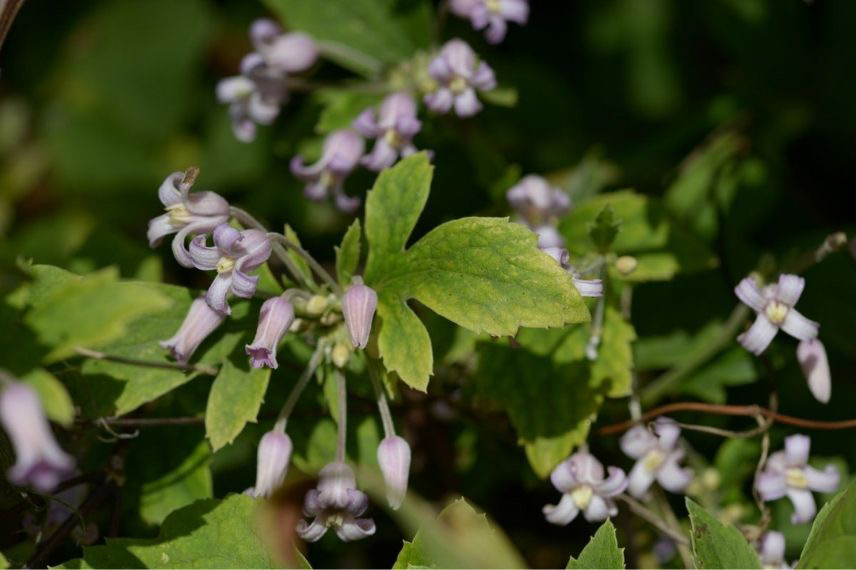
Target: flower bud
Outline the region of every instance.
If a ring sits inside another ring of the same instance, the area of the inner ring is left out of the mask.
[[[294,310],[290,301],[282,296],[268,299],[262,306],[256,334],[253,343],[245,346],[245,350],[251,359],[252,368],[260,368],[266,365],[274,370],[279,366],[276,359],[277,345],[294,320]]]
[[[326,297],[321,295],[313,295],[307,303],[305,309],[308,314],[315,316],[321,315],[326,309],[328,305],[328,301]]]
[[[378,447],[377,456],[386,486],[387,499],[391,508],[399,509],[407,490],[411,457],[410,445],[403,438],[393,435],[383,439]]]
[[[344,342],[339,341],[335,344],[330,355],[335,366],[342,369],[347,363],[350,357],[351,347]]]
[[[831,376],[826,352],[823,343],[815,338],[800,342],[797,348],[797,356],[808,384],[809,389],[817,400],[823,403],[828,403],[831,393]]]
[[[257,464],[256,483],[251,493],[254,497],[269,497],[281,483],[286,475],[293,447],[291,440],[285,432],[275,427],[263,435],[259,443],[257,454]]]
[[[38,395],[34,389],[24,383],[12,383],[0,392],[0,421],[5,429],[15,449],[16,462],[8,472],[9,481],[17,485],[29,485],[42,492],[52,491],[63,477],[71,472],[74,466],[74,460],[59,447],[53,436]]]
[[[635,271],[638,266],[638,261],[635,257],[629,256],[619,256],[615,263],[616,270],[623,275],[628,275]]]
[[[369,338],[373,319],[377,305],[377,294],[373,289],[361,283],[356,283],[348,287],[342,301],[342,309],[352,344],[357,348],[365,348]]]
[[[271,67],[287,72],[296,72],[303,71],[311,67],[316,62],[318,55],[318,47],[312,38],[307,33],[295,32],[281,35],[272,40],[269,45],[264,51],[265,58]]]
[[[215,311],[209,306],[204,297],[200,297],[194,300],[181,326],[173,337],[159,343],[164,348],[168,348],[176,361],[182,364],[187,364],[192,355],[205,338],[221,324],[226,316]]]

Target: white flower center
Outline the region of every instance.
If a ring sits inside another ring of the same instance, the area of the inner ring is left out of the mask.
[[[191,221],[191,215],[183,203],[178,203],[167,207],[166,208],[167,213],[168,211],[170,223],[175,226],[183,226]]]
[[[449,84],[449,88],[453,93],[457,94],[461,93],[467,89],[468,85],[467,81],[464,77],[460,76],[455,76]]]
[[[498,14],[501,13],[501,0],[485,0],[485,6],[488,11]]]
[[[654,449],[646,454],[643,460],[643,465],[647,471],[652,472],[656,471],[662,464],[665,460],[665,456],[659,449]]]
[[[593,496],[593,489],[587,485],[582,485],[577,487],[571,492],[571,496],[578,509],[585,510],[589,505]]]
[[[235,261],[233,258],[226,256],[222,256],[218,261],[216,265],[216,270],[218,274],[226,273],[232,271],[235,265]]]
[[[385,141],[391,146],[395,148],[399,148],[404,146],[405,142],[403,138],[399,135],[395,129],[390,129],[386,131],[384,137]]]
[[[325,526],[330,527],[340,527],[344,522],[344,518],[340,512],[334,512],[327,516],[324,522]]]
[[[764,310],[765,314],[772,324],[781,325],[787,316],[789,310],[788,306],[775,300],[771,300],[767,304]]]
[[[786,482],[789,487],[804,489],[808,487],[808,480],[803,470],[799,468],[788,468],[785,473]]]
[[[334,180],[334,175],[330,171],[325,169],[321,174],[319,180],[320,185],[325,188],[329,188],[333,186]]]

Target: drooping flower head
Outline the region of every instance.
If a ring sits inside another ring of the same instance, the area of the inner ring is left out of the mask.
[[[762,354],[775,336],[780,328],[802,342],[817,337],[819,324],[808,319],[793,308],[803,292],[805,280],[797,275],[782,274],[777,283],[761,288],[752,277],[744,278],[735,288],[735,293],[739,299],[757,313],[756,319],[750,329],[738,337],[738,341],[749,351],[756,355]]]
[[[253,229],[240,231],[226,224],[222,224],[213,231],[214,247],[207,246],[205,236],[198,236],[192,240],[190,247],[190,255],[195,267],[202,270],[217,270],[217,275],[206,294],[206,300],[211,308],[222,314],[228,315],[232,312],[225,298],[230,292],[241,298],[250,298],[255,292],[259,277],[248,274],[269,259],[272,248],[270,241],[264,232]]]
[[[320,159],[312,165],[307,166],[300,155],[295,156],[290,163],[290,169],[295,176],[307,183],[304,190],[306,197],[315,201],[320,201],[332,196],[337,207],[343,212],[351,212],[359,207],[360,200],[346,195],[344,191],[344,181],[359,163],[364,151],[364,141],[358,133],[349,129],[333,131],[325,138]]]
[[[794,524],[804,523],[813,519],[817,511],[812,491],[823,492],[834,492],[838,487],[840,478],[837,468],[833,465],[827,465],[823,472],[808,465],[810,446],[810,437],[798,434],[785,438],[785,449],[770,455],[764,469],[756,479],[755,486],[764,502],[775,500],[787,495],[795,508],[791,519]]]
[[[224,320],[225,314],[216,311],[210,307],[204,296],[195,299],[192,303],[185,318],[180,327],[173,337],[159,343],[161,347],[168,349],[179,364],[187,364],[198,347]]]
[[[617,514],[617,508],[612,498],[625,490],[628,484],[625,473],[617,467],[608,467],[608,477],[605,477],[603,465],[592,455],[586,452],[577,452],[558,465],[551,474],[551,481],[556,489],[563,494],[558,505],[546,505],[542,511],[549,522],[559,525],[568,525],[581,511],[588,522],[602,521]]]
[[[305,516],[313,518],[311,524],[304,520],[299,521],[295,532],[307,542],[314,542],[322,538],[328,528],[333,528],[340,540],[347,542],[357,540],[375,534],[375,525],[372,519],[360,517],[368,507],[368,497],[356,488],[355,476],[351,468],[343,462],[332,462],[324,467],[319,474],[320,478],[317,488],[309,491],[305,497],[303,511]]]
[[[380,171],[393,165],[397,159],[415,153],[416,149],[411,140],[421,130],[421,122],[417,117],[417,106],[412,96],[405,92],[398,92],[387,96],[381,104],[379,112],[369,108],[362,112],[354,122],[353,127],[362,135],[376,140],[372,151],[361,159],[361,163],[369,169],[375,171]]]
[[[393,510],[399,508],[406,494],[408,484],[411,455],[411,450],[407,441],[397,435],[391,435],[384,438],[379,445],[377,451],[377,458],[384,479],[388,503]]]
[[[275,426],[273,429],[265,433],[260,440],[257,452],[257,466],[255,486],[248,489],[244,493],[256,497],[269,497],[282,482],[287,472],[293,447],[291,440],[284,430]]]
[[[360,281],[349,286],[342,299],[342,309],[349,335],[354,347],[362,349],[367,345],[370,336],[372,323],[377,305],[377,293]]]
[[[252,368],[260,368],[264,366],[274,369],[278,367],[276,356],[277,352],[277,345],[294,320],[294,309],[291,302],[285,296],[278,296],[265,301],[261,307],[257,331],[253,343],[245,346],[245,351],[250,356]]]
[[[831,377],[829,365],[825,349],[823,344],[817,337],[799,342],[797,349],[797,357],[811,392],[818,401],[825,403],[829,401],[831,393]]]
[[[519,217],[531,228],[536,228],[553,223],[556,219],[569,211],[571,204],[570,197],[560,188],[551,186],[547,180],[537,175],[527,175],[506,192],[506,198]]]
[[[763,568],[768,569],[789,569],[792,567],[785,560],[785,556],[786,544],[784,535],[776,531],[768,531],[761,536],[757,550]]]
[[[665,489],[674,493],[682,493],[692,479],[692,470],[680,467],[679,463],[683,459],[684,451],[678,444],[681,428],[672,420],[665,417],[659,417],[652,426],[653,433],[640,425],[633,427],[622,436],[620,443],[622,451],[630,457],[637,460],[630,472],[628,492],[638,498],[643,496],[655,480]]]
[[[475,91],[489,91],[497,85],[493,70],[484,62],[479,60],[468,44],[459,39],[452,39],[446,43],[435,58],[429,63],[428,72],[438,86],[424,97],[424,101],[431,110],[440,113],[447,113],[453,106],[457,115],[461,117],[467,117],[477,114],[482,108]]]
[[[27,384],[15,382],[7,385],[0,393],[0,420],[15,450],[16,461],[7,474],[10,481],[16,485],[29,485],[41,492],[51,492],[64,477],[70,474],[76,462],[60,448],[53,435],[37,392]]]
[[[194,267],[185,245],[187,237],[210,232],[219,225],[228,221],[230,214],[229,203],[216,193],[207,191],[197,192],[189,192],[196,177],[196,169],[191,169],[187,173],[175,172],[169,175],[160,186],[158,193],[159,198],[167,212],[149,221],[147,235],[150,247],[156,247],[165,235],[176,234],[172,242],[172,248],[176,261],[184,267]]]
[[[450,0],[450,10],[459,17],[469,19],[474,29],[479,30],[484,30],[487,41],[492,44],[499,44],[506,36],[508,20],[524,26],[527,22],[529,13],[528,0]]]

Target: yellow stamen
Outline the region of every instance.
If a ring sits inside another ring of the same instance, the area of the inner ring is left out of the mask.
[[[808,481],[806,476],[802,469],[796,468],[791,468],[786,470],[786,482],[788,486],[796,488],[804,489],[808,487]]]
[[[775,325],[780,325],[784,322],[789,310],[788,306],[774,300],[768,303],[765,308],[765,313],[768,319]]]
[[[495,13],[501,13],[501,0],[485,0],[485,6],[488,11]]]
[[[657,449],[655,449],[646,454],[643,460],[643,464],[648,471],[651,472],[656,471],[661,465],[665,459],[665,455]]]
[[[189,223],[191,220],[191,215],[185,206],[181,202],[170,206],[166,207],[166,211],[168,212],[170,221],[173,225],[183,225]]]
[[[389,145],[397,148],[403,146],[405,141],[399,135],[394,129],[390,129],[385,132],[384,138]]]
[[[571,496],[578,509],[585,510],[589,505],[593,496],[593,489],[587,485],[583,485],[576,488],[571,492]]]
[[[460,93],[467,89],[468,85],[466,79],[460,76],[456,76],[449,84],[449,88],[451,89],[453,93]]]
[[[235,265],[235,260],[227,256],[222,256],[218,261],[216,267],[217,273],[220,274],[226,273],[232,271]]]

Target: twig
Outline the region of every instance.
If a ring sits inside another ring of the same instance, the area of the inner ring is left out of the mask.
[[[16,16],[19,10],[23,4],[25,0],[0,0],[0,48],[1,48]]]
[[[83,347],[76,347],[75,350],[78,354],[92,359],[115,362],[125,364],[145,367],[166,369],[179,370],[185,372],[196,372],[202,374],[214,376],[218,375],[218,368],[202,364],[183,364],[176,362],[159,362],[108,354]]]
[[[204,423],[204,416],[188,416],[184,417],[139,418],[99,418],[96,422],[115,427],[151,427],[162,426],[185,425],[195,425]],[[87,420],[81,420],[82,423]]]
[[[615,497],[617,499],[627,504],[630,510],[654,526],[664,534],[679,544],[689,545],[689,541],[686,536],[672,529],[653,512],[642,504],[626,494],[622,494]]]

